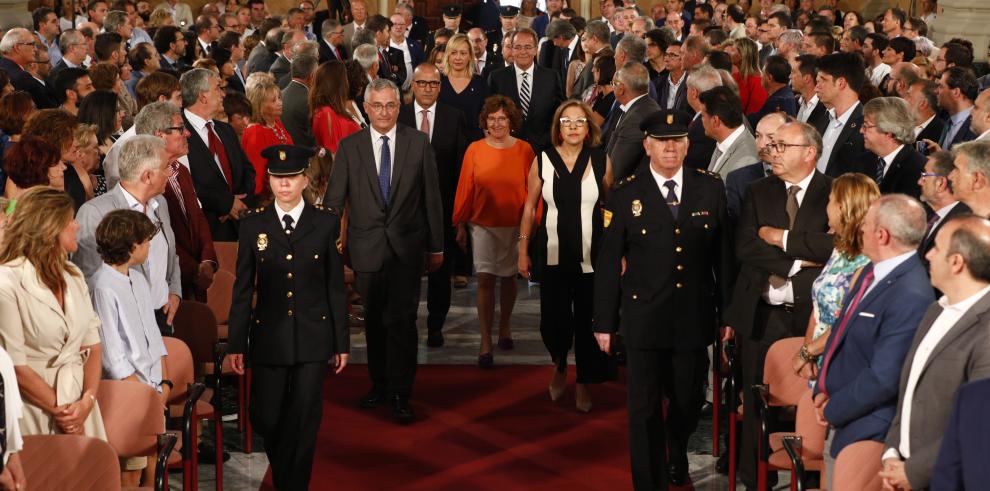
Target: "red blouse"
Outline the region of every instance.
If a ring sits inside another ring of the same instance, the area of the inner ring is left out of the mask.
[[[768,97],[766,90],[762,87],[762,80],[760,75],[751,75],[744,78],[737,72],[731,74],[739,87],[740,97],[744,114],[750,114],[758,112],[762,108]]]
[[[274,127],[270,127],[255,123],[248,126],[245,130],[242,137],[242,146],[256,173],[255,195],[260,195],[268,188],[267,169],[267,160],[261,156],[261,152],[270,146],[282,144],[293,144],[291,136],[285,129],[280,120],[276,120]]]
[[[326,149],[335,154],[337,150],[339,143],[342,139],[360,130],[360,126],[352,119],[346,115],[338,115],[333,109],[328,106],[324,106],[315,111],[312,118],[312,132],[318,145]]]

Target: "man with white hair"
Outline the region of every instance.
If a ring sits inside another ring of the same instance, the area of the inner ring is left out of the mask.
[[[908,104],[900,97],[880,97],[871,100],[864,106],[863,113],[864,121],[860,129],[863,136],[864,146],[877,159],[875,163],[865,162],[862,172],[874,178],[878,185],[882,194],[900,193],[919,198],[921,192],[918,182],[918,178],[924,170],[925,158],[914,147],[914,122]]]
[[[35,38],[28,29],[14,28],[7,32],[0,41],[0,70],[7,72],[10,81],[16,90],[28,91],[38,109],[51,107],[52,97],[45,85],[34,78],[26,69],[30,64],[35,62],[37,48]]]
[[[696,68],[688,74],[686,97],[687,104],[694,116],[688,127],[689,131],[688,135],[689,141],[688,153],[685,158],[685,166],[691,168],[706,169],[709,164],[717,143],[713,138],[707,135],[701,116],[703,106],[700,100],[700,94],[713,88],[723,86],[722,79],[717,70],[706,64]]]
[[[983,140],[963,143],[954,149],[954,168],[949,174],[949,179],[956,197],[970,208],[974,214],[983,217],[990,217],[990,141]]]
[[[72,260],[88,279],[101,267],[102,260],[97,248],[95,235],[97,227],[104,216],[111,211],[121,209],[135,210],[147,215],[152,222],[159,225],[160,229],[151,240],[148,258],[144,264],[134,269],[145,276],[150,286],[156,318],[163,335],[171,335],[172,323],[182,295],[180,266],[175,246],[176,242],[171,225],[169,209],[163,195],[169,179],[168,161],[165,142],[159,137],[148,135],[136,135],[123,144],[119,156],[120,182],[106,193],[84,203],[77,213],[76,219],[79,223],[78,241],[79,247]]]

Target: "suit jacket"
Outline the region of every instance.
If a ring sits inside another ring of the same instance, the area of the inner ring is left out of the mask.
[[[291,61],[282,54],[276,54],[276,58],[268,71],[273,75],[280,89],[283,89],[288,83],[282,84],[283,77],[284,77],[290,74],[291,66]]]
[[[585,90],[594,85],[594,79],[592,71],[594,59],[600,56],[608,55],[609,56],[614,56],[614,52],[610,46],[606,46],[592,56],[592,62],[586,63],[584,67],[578,75],[574,79],[572,87],[572,97],[577,98],[581,98]]]
[[[950,150],[954,145],[974,140],[978,135],[974,133],[971,127],[972,116],[970,114],[962,124],[960,128],[953,137],[952,142],[946,142],[945,139],[951,126],[950,122],[946,122],[943,128],[942,135],[938,141],[941,147],[946,150]]]
[[[290,81],[282,91],[283,106],[281,118],[282,123],[292,138],[293,142],[297,145],[308,147],[315,147],[315,140],[313,134],[308,102],[309,88],[297,81]]]
[[[46,81],[49,86],[53,86],[53,82],[57,74],[63,70],[70,68],[63,58],[50,69],[48,77]],[[936,139],[932,141],[936,141],[939,135],[936,135]]]
[[[422,267],[425,253],[438,253],[444,250],[443,208],[434,153],[427,136],[418,130],[397,123],[389,203],[384,202],[379,185],[370,128],[365,128],[347,137],[340,142],[324,204],[339,209],[349,201],[348,242],[357,246],[348,248],[352,269],[357,272],[373,272],[381,270],[386,260],[393,257],[412,267]]]
[[[178,257],[181,275],[184,285],[189,286],[193,283],[198,274],[199,265],[205,261],[218,262],[209,225],[196,197],[195,190],[191,175],[186,167],[179,164],[177,178],[182,195],[180,205],[180,198],[173,190],[171,185],[167,185],[163,195],[167,203],[171,221],[172,231],[175,237],[176,245],[175,249]],[[187,298],[194,292],[186,291]]]
[[[919,198],[921,193],[918,182],[927,159],[916,150],[913,145],[904,145],[885,172],[879,186],[882,194],[900,193]]]
[[[502,56],[491,51],[487,51],[486,62],[480,74],[483,79],[487,81],[491,73],[506,66]]]
[[[659,79],[656,84],[657,100],[659,108],[666,108],[670,93],[672,88],[670,82],[670,77],[669,76]],[[687,86],[685,79],[678,88],[675,97],[673,109],[684,111],[690,114],[694,113],[693,109],[688,105],[686,97],[687,91]],[[682,77],[686,77],[685,73]]]
[[[306,203],[293,232],[287,235],[273,203],[243,217],[239,237],[235,281],[228,320],[229,336],[228,353],[247,353],[252,363],[282,365],[329,360],[335,354],[349,352],[349,331],[347,323],[346,288],[343,281],[343,261],[335,245],[340,233],[340,217],[337,211]]]
[[[747,190],[737,225],[736,257],[741,266],[727,314],[729,325],[742,334],[756,340],[761,339],[763,326],[754,325],[754,316],[771,273],[787,278],[795,260],[808,260],[823,264],[827,261],[833,251],[833,236],[829,234],[826,210],[832,179],[816,171],[802,200],[793,228],[789,231],[786,251],[766,243],[757,233],[762,225],[788,230],[788,217],[785,210],[786,196],[786,183],[774,175],[753,182]],[[794,319],[797,324],[791,328],[791,332],[804,332],[812,308],[811,285],[821,272],[821,267],[802,269],[790,278],[794,296]]]
[[[326,40],[322,39],[318,41],[319,59],[319,63],[322,64],[328,61],[335,60],[342,61],[342,62],[348,59],[342,51],[342,47],[336,47],[336,53],[330,48]]]
[[[245,64],[245,72],[249,75],[254,72],[259,71],[268,72],[275,61],[277,56],[275,52],[270,51],[262,41],[251,51]]]
[[[868,175],[875,175],[875,159],[871,159],[872,154],[865,150],[862,134],[860,132],[863,122],[863,104],[857,103],[835,142],[826,167],[825,174],[830,177],[836,177],[847,172],[864,172]],[[820,127],[820,133],[824,134],[825,126]],[[863,168],[863,162],[870,163],[868,167]]]
[[[765,63],[767,58],[774,52],[774,48],[772,43],[770,43],[765,45],[759,50],[758,55],[760,66],[763,66]]]
[[[765,168],[765,164],[761,161],[729,172],[725,179],[727,196],[727,209],[729,218],[734,221],[738,219],[747,190],[750,184],[756,181],[772,174],[772,172]]]
[[[189,66],[180,58],[173,61],[169,61],[164,55],[160,55],[160,68],[166,70],[170,70],[174,72],[179,73]]]
[[[607,333],[620,332],[627,347],[641,349],[674,348],[684,350],[703,348],[711,344],[729,295],[734,274],[731,229],[727,219],[725,190],[721,180],[707,171],[683,169],[683,188],[677,217],[673,216],[657,183],[648,168],[644,168],[617,185],[605,208],[606,226],[595,267],[594,331]],[[630,265],[622,275],[622,258]]]
[[[227,92],[238,92],[243,94],[247,91],[244,85],[240,78],[236,74],[227,78]]]
[[[397,86],[402,87],[406,77],[406,72],[403,51],[397,48],[389,47],[385,49],[384,54],[387,63],[381,63],[381,54],[379,57],[379,68],[378,75],[379,77],[388,79],[395,83]]]
[[[409,38],[420,42],[424,47],[427,43],[427,41],[430,37],[428,23],[425,18],[418,16],[414,16],[413,19],[412,25],[409,29]]]
[[[789,86],[785,86],[770,94],[762,107],[757,112],[747,115],[750,124],[754,129],[760,120],[766,115],[775,112],[783,112],[791,116],[797,116],[797,101],[795,95]]]
[[[925,139],[938,143],[944,129],[945,122],[936,115],[917,136],[915,140],[919,141]]]
[[[823,379],[819,377],[814,390],[816,394],[824,390],[829,395],[829,402],[825,408],[825,418],[835,430],[831,451],[833,457],[838,456],[844,447],[854,442],[868,440],[883,441],[896,412],[898,380],[913,338],[925,312],[934,299],[933,291],[924,267],[915,253],[872,286],[852,312],[847,311],[854,295],[848,295],[838,318],[837,330],[846,316],[851,316],[845,329],[829,336],[824,353],[834,352]],[[866,275],[861,275],[848,291],[856,293]]]
[[[52,92],[48,87],[37,80],[28,72],[22,68],[17,63],[3,56],[0,60],[0,70],[7,72],[11,84],[16,90],[25,91],[30,95],[36,106],[39,109],[53,108],[58,106]]]
[[[606,153],[611,158],[613,175],[616,182],[635,173],[637,169],[647,158],[643,145],[644,133],[640,128],[641,122],[648,116],[661,110],[648,95],[643,95],[629,107],[628,111],[622,115],[610,136],[606,146]]]
[[[563,98],[563,84],[560,73],[534,64],[533,68],[533,77],[528,115],[517,135],[531,144],[536,151],[549,145],[553,114]],[[504,68],[493,71],[489,77],[488,82],[491,94],[499,94],[510,98],[519,106],[520,100],[516,79],[515,64]]]
[[[986,416],[990,411],[990,378],[964,384],[957,393],[950,417],[945,429],[939,454],[934,467],[930,488],[934,491],[950,490],[980,489],[990,481],[990,467],[986,462],[986,457],[990,452],[990,421]]]
[[[927,260],[924,258],[927,253],[934,245],[934,239],[942,227],[949,220],[955,216],[971,212],[970,207],[958,200],[955,205],[951,208],[944,218],[937,223],[922,241],[919,247],[919,256],[927,266]]]
[[[809,116],[807,122],[810,125],[816,128],[822,135],[829,120],[828,110],[823,103],[819,101]]]
[[[684,166],[699,169],[707,169],[716,146],[717,142],[706,134],[700,114],[690,122],[688,128],[689,147],[685,159]]]
[[[97,227],[107,213],[120,209],[131,209],[119,183],[107,192],[84,203],[77,212],[76,219],[80,226],[78,234],[78,249],[72,256],[71,261],[78,266],[88,280],[104,263],[98,252],[95,235]],[[165,260],[167,264],[166,277],[170,293],[182,297],[181,280],[181,270],[176,250],[176,240],[172,229],[168,205],[164,197],[160,195],[155,197],[150,201],[157,204],[154,213],[161,224],[168,248]],[[143,264],[132,268],[145,276],[151,283],[150,272]]]
[[[905,463],[905,470],[912,489],[924,489],[929,487],[942,436],[951,411],[950,402],[960,386],[969,381],[990,377],[990,295],[983,295],[951,328],[937,344],[926,360],[913,391],[910,421],[910,456]],[[898,401],[894,419],[887,433],[885,445],[897,450],[901,444],[901,416],[910,374],[920,344],[943,309],[939,302],[934,302],[929,307],[917,330],[901,371]]]
[[[724,179],[733,171],[760,161],[756,147],[755,139],[751,133],[742,127],[742,131],[732,144],[720,158],[720,162],[716,162],[715,155],[712,153],[712,158],[708,166],[708,170],[712,172],[717,173]]]
[[[354,22],[349,22],[343,26],[344,31],[343,36],[343,42],[347,53],[353,53],[352,39],[354,35],[355,31],[355,26]]]
[[[220,218],[229,214],[236,194],[247,194],[243,201],[249,206],[252,201],[255,182],[255,171],[246,155],[234,130],[229,124],[219,121],[213,120],[214,129],[226,150],[231,170],[233,187],[228,186],[227,180],[209,149],[208,144],[201,139],[183,112],[183,122],[192,135],[188,138],[189,148],[188,155],[189,167],[199,201],[210,225],[210,231],[215,241],[234,241],[237,237],[237,220],[226,220],[221,223]]]
[[[437,102],[435,106],[435,114],[430,143],[433,149],[438,175],[438,181],[443,209],[444,223],[448,224],[452,216],[457,186],[464,154],[468,144],[468,129],[465,116],[462,111],[453,107]],[[419,128],[420,116],[415,114],[415,104],[405,104],[400,110],[398,122],[411,128]]]

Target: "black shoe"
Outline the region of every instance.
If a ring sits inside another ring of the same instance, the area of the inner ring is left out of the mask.
[[[430,332],[426,341],[427,347],[436,348],[444,346],[444,338],[442,332],[436,331],[438,332]]]
[[[201,443],[198,446],[198,462],[206,464],[216,464],[216,449],[214,445]],[[227,451],[223,451],[223,462],[229,461],[231,457]]]
[[[375,407],[384,402],[386,398],[383,392],[373,389],[360,399],[360,407],[363,409],[370,409]]]
[[[405,425],[413,422],[414,417],[414,413],[409,405],[408,400],[400,396],[392,396],[393,412],[393,416],[399,424]]]
[[[713,406],[711,402],[706,401],[703,405],[700,413],[700,417],[704,419],[711,419],[713,416]]]
[[[674,486],[683,486],[687,479],[687,465],[670,463],[669,462],[667,470],[669,483]]]

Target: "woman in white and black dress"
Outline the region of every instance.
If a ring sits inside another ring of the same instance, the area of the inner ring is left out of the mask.
[[[605,225],[600,205],[604,202],[604,193],[611,185],[611,168],[604,151],[599,145],[600,130],[592,121],[593,110],[585,103],[573,99],[565,102],[558,108],[553,120],[551,135],[553,145],[538,155],[531,167],[528,179],[528,194],[520,227],[519,256],[519,271],[525,278],[539,277],[541,284],[541,335],[555,365],[549,388],[550,398],[555,401],[563,395],[566,385],[568,352],[574,347],[577,377],[576,384],[576,409],[587,413],[591,408],[591,397],[587,385],[615,379],[615,362],[598,348],[592,331],[592,312],[594,276],[593,261]],[[538,204],[541,210],[541,218],[534,234],[534,227]]]

